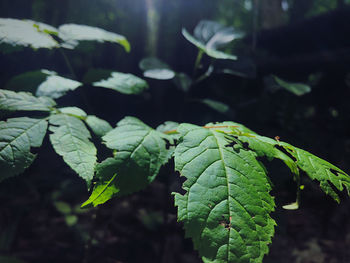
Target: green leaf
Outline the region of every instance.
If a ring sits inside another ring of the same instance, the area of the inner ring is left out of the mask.
[[[85,121],[90,128],[98,137],[102,137],[103,136],[111,130],[112,130],[112,128],[110,124],[108,122],[93,115],[88,115]]]
[[[176,140],[177,140],[180,138],[180,134],[177,131],[177,129],[180,124],[176,122],[171,121],[167,121],[157,127],[156,130],[163,133],[168,135],[170,137]]]
[[[78,221],[78,217],[75,215],[66,215],[65,218],[66,224],[70,227],[75,225]]]
[[[81,207],[87,207],[91,205],[95,207],[106,202],[115,196],[120,190],[116,185],[116,178],[117,174],[114,174],[111,178],[108,176],[105,178],[101,177],[94,187],[93,191],[91,195],[88,200],[81,205]]]
[[[6,121],[0,121],[0,172],[1,170],[0,181],[6,178],[20,174],[27,168],[29,167],[37,155],[30,153],[31,147],[40,147],[47,130],[47,121],[43,119],[34,119],[32,118],[23,117],[19,118],[11,118]]]
[[[108,79],[111,75],[113,71],[111,70],[101,69],[95,68],[91,68],[85,74],[83,78],[83,83],[92,84],[90,83],[96,82],[102,79]]]
[[[36,71],[31,71],[20,74],[10,79],[6,84],[4,88],[8,90],[17,91],[15,92],[23,91],[28,92],[35,93],[39,85],[43,82],[44,82],[48,75],[47,70],[38,70]]]
[[[218,59],[225,59],[236,60],[237,58],[236,56],[225,53],[216,49],[223,46],[234,40],[243,36],[242,32],[238,32],[231,27],[225,27],[220,24],[216,22],[212,21],[203,20],[198,24],[194,30],[194,38],[186,29],[182,29],[182,33],[184,37],[198,48],[209,56]]]
[[[64,161],[81,177],[89,183],[92,179],[94,174],[94,169],[96,161],[96,149],[93,143],[89,140],[91,136],[84,124],[80,119],[63,114],[59,114],[55,115],[52,115],[49,120],[50,124],[49,130],[53,133],[50,136],[50,140],[56,153],[63,157]]]
[[[86,112],[81,109],[77,107],[65,107],[57,109],[62,113],[66,114],[83,119],[87,116]]]
[[[274,209],[274,201],[269,192],[271,188],[264,167],[256,159],[257,155],[251,151],[246,149],[240,144],[232,147],[225,133],[214,128],[204,128],[188,124],[183,124],[177,129],[183,136],[175,151],[175,167],[186,180],[183,185],[183,189],[187,192],[183,195],[175,193],[175,204],[178,208],[178,220],[184,223],[185,232],[187,237],[191,237],[204,262],[214,262],[218,263],[231,262],[237,263],[246,262],[261,263],[263,257],[268,251],[268,245],[274,232],[275,221],[269,215]]]
[[[100,28],[85,25],[71,24],[63,24],[58,29],[58,35],[64,42],[62,45],[63,47],[71,49],[75,48],[79,43],[79,41],[87,41],[108,42],[117,43],[124,47],[125,51],[128,52],[130,51],[130,44],[124,36],[111,32],[105,30]]]
[[[162,165],[166,164],[172,153],[172,149],[166,150],[165,135],[151,128],[139,120],[133,117],[126,117],[118,123],[116,128],[112,130],[103,137],[107,147],[117,151],[116,156],[105,160],[96,166],[96,176],[98,180],[89,200],[82,205],[86,206],[92,204],[97,205],[105,202],[115,196],[119,197],[128,194],[141,190],[151,183],[157,175]],[[95,196],[99,197],[96,202]]]
[[[148,57],[150,58],[145,58],[140,61],[139,66],[144,72],[143,75],[146,77],[161,80],[166,80],[171,79],[175,77],[175,73],[170,67],[170,66],[165,63],[154,57]]]
[[[82,85],[82,83],[66,78],[56,75],[51,75],[47,77],[45,81],[41,83],[36,92],[37,97],[38,96],[46,96],[55,99],[59,98],[66,94],[69,91],[75,90],[77,88]]]
[[[52,99],[43,97],[38,98],[29,93],[23,92],[18,92],[18,93],[8,90],[0,90],[0,111],[7,111],[11,112],[16,111],[51,111],[52,107],[56,105]]]
[[[250,134],[249,132],[243,133],[234,129],[231,129],[231,134],[236,135],[239,140],[248,144],[247,147],[257,153],[258,156],[265,156],[269,159],[277,158],[283,160],[294,174],[299,174],[299,169],[303,171],[313,180],[319,180],[321,188],[324,192],[332,197],[335,201],[339,202],[340,200],[338,195],[332,186],[332,185],[341,192],[346,186],[349,194],[350,186],[350,176],[337,167],[322,159],[306,151],[293,146],[284,142],[255,134]],[[227,129],[226,132],[230,133]]]
[[[68,203],[60,201],[56,201],[58,202],[54,202],[54,205],[57,210],[58,211],[63,214],[70,214],[72,212],[72,208],[71,207]]]
[[[198,101],[217,111],[221,113],[227,113],[230,109],[230,107],[226,104],[215,100],[209,99],[203,99]]]
[[[189,91],[192,84],[192,80],[187,74],[183,73],[178,73],[173,80],[176,87],[183,91],[183,92],[187,92]]]
[[[277,77],[278,76],[273,76],[274,79],[279,86],[292,93],[298,96],[301,96],[307,93],[311,92],[311,90],[310,86],[302,83],[296,83],[288,82]]]
[[[50,48],[48,49],[59,47],[58,43],[56,42],[48,32],[57,32],[57,29],[53,27],[46,24],[30,20],[22,20],[7,18],[0,18],[0,44],[3,43],[8,44],[13,46],[17,46],[30,47],[34,49],[45,48]]]
[[[21,260],[14,257],[12,257],[4,256],[0,255],[0,262],[7,263],[25,263],[25,262]]]
[[[108,88],[122,93],[125,94],[138,94],[142,93],[145,89],[148,89],[148,85],[146,81],[131,74],[122,73],[118,72],[112,72],[111,76],[107,79],[98,81],[93,83],[93,86],[100,87]]]

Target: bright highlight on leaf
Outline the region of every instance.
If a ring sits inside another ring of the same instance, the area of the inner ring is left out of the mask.
[[[62,45],[63,47],[71,49],[75,48],[79,43],[79,41],[88,41],[107,42],[118,43],[124,47],[125,51],[130,52],[130,44],[124,36],[111,32],[105,30],[100,28],[85,25],[71,24],[64,24],[59,27],[58,31],[58,35],[64,42]]]
[[[20,20],[8,18],[0,18],[0,43],[9,44],[13,46],[19,46],[30,47],[34,49],[45,48],[55,48],[59,46],[49,33],[57,33],[57,29],[53,27],[46,24],[37,22],[30,20]]]
[[[134,94],[136,95],[141,93],[145,90],[149,88],[147,82],[142,79],[137,77],[137,76],[130,74],[123,73],[117,72],[112,72],[111,76],[107,79],[98,81],[93,83],[93,86],[100,87],[108,88],[117,91],[121,93],[131,95],[129,94]]]
[[[40,147],[47,130],[47,121],[43,119],[36,119],[24,117],[19,118],[11,118],[6,121],[0,121],[0,181],[6,178],[17,175],[21,173],[32,164],[36,156],[37,155],[31,153],[31,147]]]
[[[89,140],[91,136],[84,124],[80,119],[64,114],[58,114],[50,116],[50,125],[49,129],[52,133],[50,135],[50,140],[56,153],[63,157],[64,161],[81,177],[88,183],[90,183],[93,177],[95,164],[97,159],[96,156],[96,149],[93,143]]]
[[[154,57],[150,57],[148,58],[143,58],[139,64],[140,69],[141,69],[145,72],[142,74],[146,77],[161,80],[166,80],[171,79],[175,77],[175,73],[170,67],[170,66],[165,63]]]

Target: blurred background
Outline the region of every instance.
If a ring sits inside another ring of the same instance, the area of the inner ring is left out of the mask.
[[[81,43],[76,50],[67,50],[66,54],[74,71],[74,76],[59,51],[26,49],[10,53],[0,53],[0,87],[5,87],[14,76],[24,72],[41,69],[54,70],[63,76],[84,82],[89,71],[96,69],[106,69],[128,73],[143,77],[138,63],[145,57],[157,57],[177,72],[183,72],[192,77],[209,75],[186,90],[179,89],[175,82],[145,78],[151,89],[139,96],[129,96],[86,85],[58,100],[63,107],[77,105],[90,113],[109,121],[113,126],[125,116],[136,116],[154,128],[166,120],[203,125],[208,122],[230,120],[241,123],[260,134],[272,137],[279,136],[282,140],[307,150],[350,172],[350,0],[179,0],[175,1],[155,0],[25,0],[0,0],[0,18],[30,19],[57,27],[62,24],[73,23],[99,27],[125,36],[131,44],[131,52],[127,53],[119,46],[109,43]],[[39,150],[37,161],[21,176],[0,183],[0,262],[26,262],[30,263],[69,262],[201,262],[189,239],[185,239],[181,224],[176,223],[176,213],[170,193],[179,189],[180,178],[172,172],[173,164],[168,164],[150,187],[139,193],[111,201],[97,209],[81,210],[79,205],[89,197],[83,182],[55,155],[46,138],[45,146]],[[295,201],[295,185],[287,169],[277,162],[266,163],[275,188],[272,193],[276,198],[276,211],[273,215],[278,224],[270,251],[264,262],[303,263],[350,263],[350,222],[349,198],[343,192],[340,206],[323,194],[316,183],[304,178],[301,208],[295,211],[282,210],[282,205]],[[224,51],[239,57],[236,61],[212,60],[205,56],[194,73],[197,49],[182,36],[181,31],[185,27],[191,34],[200,20],[212,20],[241,32],[243,36],[226,46]],[[285,86],[276,86],[275,76],[291,84],[301,83],[309,88],[300,92]],[[221,70],[208,74],[209,65]],[[208,98],[222,104],[218,104],[203,103]]]

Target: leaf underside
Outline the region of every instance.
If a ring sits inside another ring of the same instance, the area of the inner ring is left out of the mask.
[[[106,159],[101,163],[96,166],[96,176],[98,180],[91,196],[88,201],[84,203],[84,206],[89,205],[96,205],[101,204],[116,196],[118,197],[138,191],[144,188],[154,180],[162,165],[166,163],[171,155],[173,149],[166,149],[166,144],[164,140],[165,135],[151,128],[136,118],[130,117],[126,117],[118,123],[116,128],[107,133],[103,138],[107,147],[117,151],[115,157]],[[93,197],[98,196],[98,198]]]
[[[261,262],[263,257],[268,251],[268,245],[274,232],[275,221],[269,215],[274,209],[274,201],[269,192],[271,188],[264,167],[256,159],[256,154],[244,148],[238,144],[234,148],[227,139],[225,134],[214,129],[208,129],[183,123],[178,130],[183,137],[175,152],[175,168],[187,179],[183,185],[183,189],[187,192],[183,195],[175,193],[175,203],[178,208],[178,219],[184,223],[186,236],[192,238],[195,246],[205,262]]]
[[[50,117],[50,125],[49,129],[52,133],[50,135],[50,140],[56,153],[63,157],[64,161],[81,177],[89,183],[90,183],[93,177],[95,164],[97,159],[96,156],[97,151],[94,145],[90,140],[91,136],[89,132],[82,121],[75,117],[64,114],[58,114]]]
[[[36,155],[30,152],[32,147],[40,147],[47,130],[47,121],[43,119],[36,119],[24,117],[18,118],[11,118],[6,121],[0,121],[0,128],[0,181],[6,178],[20,174],[27,168],[28,168],[35,159]]]

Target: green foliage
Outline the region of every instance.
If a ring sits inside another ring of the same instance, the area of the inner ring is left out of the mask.
[[[108,88],[119,92],[125,94],[138,94],[142,93],[145,89],[148,89],[148,85],[147,82],[131,74],[127,74],[118,72],[112,72],[110,77],[109,78],[105,80],[101,80],[93,83],[93,86],[100,87]]]
[[[24,117],[20,118],[9,118],[6,122],[2,121],[0,123],[0,168],[1,172],[0,177],[0,181],[6,178],[22,173],[25,169],[29,167],[36,157],[37,156],[31,153],[31,147],[40,147],[46,132],[47,126],[47,121],[44,119],[36,119]]]
[[[275,221],[269,215],[274,209],[274,200],[269,194],[271,187],[267,178],[265,170],[255,158],[256,154],[243,148],[242,144],[231,146],[231,141],[227,138],[226,134],[214,129],[208,129],[192,125],[184,124],[177,129],[183,136],[175,152],[175,169],[188,179],[183,185],[186,195],[175,194],[175,203],[178,207],[178,214],[179,220],[184,222],[186,235],[192,238],[195,247],[203,258],[204,262],[260,262],[268,250],[268,245],[274,232]]]
[[[50,117],[49,121],[50,125],[49,129],[52,133],[50,135],[50,140],[55,150],[74,171],[85,180],[90,183],[94,175],[94,169],[97,158],[96,156],[97,152],[93,143],[89,140],[91,136],[89,132],[82,121],[77,118],[63,114],[58,114]]]
[[[0,89],[0,111],[6,115],[28,111],[37,117],[18,117],[0,121],[0,181],[19,174],[31,165],[36,156],[32,151],[34,147],[41,147],[48,126],[50,141],[56,153],[62,157],[65,163],[92,187],[91,194],[82,207],[98,206],[113,198],[127,195],[143,189],[153,182],[164,165],[174,156],[175,170],[186,179],[182,185],[183,193],[174,193],[178,214],[178,220],[184,224],[186,236],[191,238],[204,262],[260,263],[268,252],[268,246],[274,233],[275,222],[270,216],[276,205],[270,193],[272,189],[265,167],[257,158],[264,157],[269,160],[280,159],[287,165],[298,185],[297,202],[283,207],[287,209],[296,209],[300,201],[300,177],[304,172],[313,180],[319,181],[321,189],[339,203],[340,199],[337,192],[346,189],[350,193],[350,177],[342,170],[315,155],[284,142],[259,135],[241,124],[233,122],[210,123],[202,127],[191,124],[183,124],[168,121],[154,129],[135,117],[125,117],[113,128],[109,123],[74,106],[59,108],[54,100],[86,83],[114,90],[124,94],[139,94],[149,88],[146,81],[132,74],[93,69],[87,72],[82,82],[61,77],[54,72],[44,70],[30,72],[14,77],[6,86],[7,90]],[[92,40],[102,42],[107,41],[121,44],[127,51],[131,50],[129,44],[123,36],[93,27],[71,24],[61,26],[57,29],[47,25],[27,20],[0,19],[0,43],[42,48],[60,47],[75,48],[80,41]],[[145,77],[162,80],[170,80],[187,95],[191,88],[216,72],[216,65],[212,64],[195,80],[196,73],[204,53],[213,58],[235,60],[235,56],[216,50],[242,35],[234,30],[210,21],[202,21],[196,26],[193,37],[183,28],[183,34],[187,40],[196,46],[199,50],[192,79],[185,73],[177,73],[166,64],[155,58],[147,58],[139,63]],[[78,222],[77,212],[67,203],[57,200],[54,205],[65,217],[66,225],[73,226]],[[297,83],[290,83],[274,76],[274,81],[281,87],[299,96],[311,91],[309,86]],[[192,99],[227,115],[231,106],[211,99]],[[102,161],[98,161],[94,138],[97,143],[101,141],[107,148]],[[30,79],[34,82],[25,87],[25,81]],[[53,39],[52,34],[59,38],[60,43]],[[152,228],[152,224],[145,220],[145,224]],[[92,138],[90,130],[97,136]],[[23,31],[29,32],[24,38]]]
[[[23,92],[19,92],[17,93],[12,91],[6,90],[0,90],[0,111],[8,112],[21,111],[50,111],[55,104],[54,100],[44,97],[40,97],[38,98],[29,93]]]

